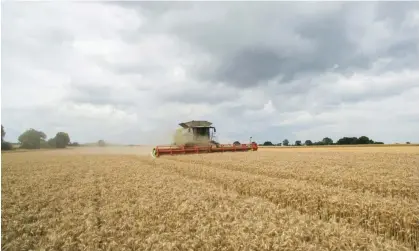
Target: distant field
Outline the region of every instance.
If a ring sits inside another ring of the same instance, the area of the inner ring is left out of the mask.
[[[2,250],[40,250],[44,249],[65,250],[93,250],[102,249],[125,250],[304,250],[419,250],[419,146],[406,147],[399,145],[388,147],[376,145],[367,147],[261,147],[258,152],[171,156],[152,159],[149,155],[150,147],[84,147],[61,150],[19,152],[15,154],[2,153]]]

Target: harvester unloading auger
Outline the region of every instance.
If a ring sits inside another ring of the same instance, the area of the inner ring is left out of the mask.
[[[217,130],[213,127],[211,122],[205,121],[189,121],[191,122],[180,123],[181,128],[177,129],[174,135],[174,141],[172,145],[163,145],[154,147],[151,154],[154,158],[164,155],[196,154],[205,153],[230,152],[257,151],[258,147],[256,143],[250,142],[247,144],[219,144],[214,139],[214,134]]]

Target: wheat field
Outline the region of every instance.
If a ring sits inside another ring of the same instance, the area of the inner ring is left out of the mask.
[[[152,159],[142,147],[89,148],[11,153],[2,153],[2,250],[287,250],[419,250],[419,146],[393,147],[278,148],[261,149],[257,152],[171,156]]]

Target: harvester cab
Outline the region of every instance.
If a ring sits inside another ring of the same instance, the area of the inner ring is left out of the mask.
[[[181,128],[177,129],[174,135],[173,142],[171,145],[161,146],[156,146],[152,151],[151,155],[154,157],[158,157],[162,155],[194,154],[204,153],[225,152],[253,151],[257,151],[257,144],[255,143],[249,142],[249,144],[242,144],[238,145],[234,144],[219,144],[216,140],[216,129],[211,122],[205,121],[198,121],[192,120],[192,121],[180,123]]]
[[[173,145],[183,145],[190,146],[208,144],[213,140],[213,136],[216,131],[215,127],[213,127],[211,122],[205,121],[192,121],[188,122],[180,123],[181,128],[177,130],[175,135]]]

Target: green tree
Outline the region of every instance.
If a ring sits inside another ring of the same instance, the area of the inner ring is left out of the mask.
[[[263,146],[273,146],[273,143],[271,141],[268,141],[264,142]]]
[[[49,147],[54,148],[56,148],[57,147],[56,142],[56,138],[54,137],[55,138],[50,138],[47,142]]]
[[[55,137],[56,147],[59,148],[66,148],[66,147],[70,142],[70,138],[68,134],[69,133],[62,132],[58,132]]]
[[[341,145],[358,144],[359,139],[356,137],[343,137],[338,140],[336,144]]]
[[[40,143],[40,147],[41,149],[46,148],[55,148],[55,146],[51,146],[49,142],[45,140],[41,140]]]
[[[4,141],[2,141],[1,144],[1,150],[13,150],[13,146],[10,142]]]
[[[6,134],[4,130],[4,128],[2,124],[1,127],[1,142],[5,141],[4,140],[4,137]]]
[[[358,144],[369,144],[370,139],[366,136],[362,136],[358,138],[357,143]]]
[[[236,141],[232,144],[235,145],[240,145],[242,144],[238,141]]]
[[[283,140],[283,144],[284,146],[288,146],[289,145],[289,141],[290,140],[287,139]]]
[[[4,137],[6,134],[5,130],[4,129],[3,125],[1,125],[1,150],[11,150],[13,149],[13,145],[9,142],[4,141]]]
[[[309,146],[313,145],[313,142],[310,140],[306,140],[305,143],[305,145]]]
[[[332,145],[333,144],[333,140],[331,138],[327,137],[326,137],[321,141],[325,144],[323,145]]]
[[[28,130],[27,130],[19,136],[18,140],[21,144],[21,148],[28,149],[40,149],[41,147],[41,141],[45,141],[46,137],[47,137],[45,133],[41,131],[36,130],[32,128]]]
[[[297,146],[301,146],[301,140],[297,140],[296,142],[295,140],[295,145]]]

